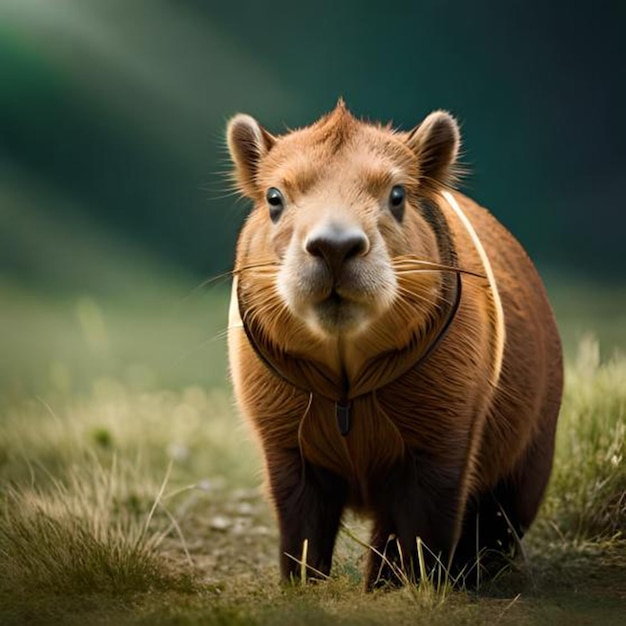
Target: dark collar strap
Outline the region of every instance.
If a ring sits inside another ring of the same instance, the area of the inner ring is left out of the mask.
[[[412,366],[414,368],[422,365],[440,344],[447,334],[460,306],[462,291],[461,273],[457,271],[456,275],[455,298],[445,321],[436,336]],[[247,337],[256,354],[269,370],[279,378],[300,390],[310,394],[317,393],[304,387],[291,379],[279,370],[275,366],[267,357],[260,348],[245,320],[245,311],[241,316],[243,327]],[[346,436],[350,432],[352,399],[343,398],[335,402],[335,415],[341,436]],[[377,389],[365,392],[370,394]],[[387,381],[382,387],[393,381]]]

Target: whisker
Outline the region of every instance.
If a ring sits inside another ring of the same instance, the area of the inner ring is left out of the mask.
[[[201,283],[191,290],[190,294],[196,293],[198,291],[204,288],[214,284],[220,281],[225,280],[233,274],[232,270],[230,271],[224,272],[217,275],[209,278],[201,282]]]
[[[424,308],[418,305],[418,307],[413,306],[412,304],[406,301],[402,301],[400,306],[398,306],[397,310],[401,318],[406,324],[409,328],[415,323],[416,319],[416,314],[420,316],[427,315],[428,311]]]
[[[259,306],[254,301],[244,315],[244,321],[248,320],[252,323],[256,322],[257,318],[262,317],[273,320],[271,325],[280,327],[283,323],[288,324],[290,320],[290,315],[288,307],[284,304],[278,292],[275,284],[272,284],[268,294]]]
[[[410,288],[416,283],[410,280],[412,272],[401,273],[402,272],[398,274],[399,279],[398,284],[398,288],[405,290],[405,292],[415,296],[427,300],[429,299],[422,293],[417,292]],[[439,301],[442,301],[447,304],[452,305],[453,301],[447,298],[440,292],[438,292],[435,298]]]
[[[269,261],[264,261],[257,263],[244,266],[235,269],[230,272],[233,274],[239,274],[246,271],[271,267],[276,267],[280,265],[280,263],[276,261],[268,260]]]
[[[252,327],[259,317],[263,317],[267,319],[272,319],[276,324],[285,312],[285,308],[280,301],[276,301],[270,300],[269,302],[265,302],[258,306],[252,305],[244,314],[243,322]]]
[[[415,304],[419,305],[419,302],[424,302],[430,306],[442,311],[441,303],[433,301],[426,297],[420,294],[414,292],[404,287],[399,286],[399,290],[404,293],[410,298],[415,300]],[[441,300],[447,304],[452,305],[452,302],[440,296],[439,300]]]
[[[219,201],[240,196],[240,192],[236,189],[223,191],[219,190],[217,191],[209,189],[204,189],[205,193],[207,193],[211,201]],[[220,195],[214,195],[218,193]]]
[[[266,261],[268,262],[263,262],[240,267],[236,269],[226,271],[211,277],[203,281],[190,292],[192,294],[208,286],[231,277],[241,274],[241,273],[258,269],[264,269],[277,266],[280,264],[275,261]]]
[[[208,342],[209,343],[213,343],[219,341],[221,341],[228,338],[229,332],[232,329],[236,327],[234,326],[230,326],[225,329],[215,334]]]
[[[421,302],[425,302],[429,305],[436,307],[440,307],[441,306],[438,302],[434,301],[405,287],[400,287],[399,291],[404,294],[410,299]]]
[[[396,271],[412,271],[416,272],[439,271],[445,271],[469,275],[479,278],[487,278],[484,274],[461,268],[416,258],[409,255],[400,255],[392,259],[392,265]],[[403,263],[412,266],[418,266],[418,268],[402,268]],[[427,266],[423,269],[419,269],[419,266]]]
[[[486,279],[486,276],[482,274],[467,270],[440,268],[424,268],[398,267],[394,267],[394,271],[398,274],[402,273],[407,274],[416,273],[414,274],[421,273],[448,272],[452,273],[472,276],[477,278]]]
[[[451,306],[454,302],[440,294],[438,294],[437,298],[432,300],[422,294],[417,293],[406,287],[402,287],[407,294],[422,301],[426,302],[433,306],[440,306],[439,302],[442,302]]]

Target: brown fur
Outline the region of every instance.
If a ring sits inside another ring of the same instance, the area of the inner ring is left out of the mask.
[[[228,136],[239,188],[256,203],[239,237],[235,270],[238,282],[234,298],[248,331],[235,324],[229,334],[231,370],[238,405],[258,436],[265,455],[269,486],[281,529],[281,570],[286,579],[296,572],[303,541],[307,539],[310,570],[328,574],[339,520],[346,505],[373,517],[372,547],[411,568],[417,535],[451,567],[461,568],[481,549],[493,550],[513,545],[503,517],[520,536],[533,521],[551,470],[555,425],[561,398],[562,372],[560,338],[540,279],[522,247],[492,215],[462,194],[453,195],[480,238],[492,267],[504,315],[505,335],[499,337],[497,301],[470,233],[440,193],[452,180],[459,143],[456,123],[445,113],[433,113],[412,133],[403,133],[354,119],[341,102],[335,110],[312,126],[275,138],[246,115],[231,120]],[[319,262],[302,250],[315,228],[331,222],[358,226],[368,239],[367,252],[345,263],[336,284],[347,285],[345,321],[325,321],[311,303],[327,288]],[[455,294],[455,272],[438,270],[419,261],[451,265],[476,275],[463,275],[459,309],[445,335],[425,359],[421,358],[437,338],[451,311]],[[385,204],[390,187],[400,184],[407,190],[405,214],[400,223],[391,216]],[[286,207],[276,224],[270,220],[264,195],[270,186],[282,190]],[[351,399],[351,425],[347,436],[341,436],[335,415],[336,402]],[[367,576],[368,588],[390,574],[388,566],[372,551]],[[504,342],[501,371],[497,368],[499,338]]]

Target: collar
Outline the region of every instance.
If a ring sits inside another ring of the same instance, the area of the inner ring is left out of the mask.
[[[351,422],[351,409],[354,398],[363,396],[375,392],[396,380],[407,371],[423,365],[426,361],[443,341],[449,330],[457,314],[460,304],[462,292],[462,281],[460,272],[456,272],[456,276],[454,300],[446,316],[442,322],[436,334],[422,352],[404,368],[391,379],[379,386],[352,397],[348,396],[348,383],[343,375],[337,394],[338,398],[331,398],[313,389],[303,386],[301,382],[293,379],[283,369],[279,369],[262,348],[246,320],[245,311],[241,310],[241,300],[238,293],[234,294],[239,304],[241,324],[251,345],[259,359],[263,362],[269,371],[288,384],[311,395],[319,394],[333,401],[335,405],[335,416],[341,436],[347,436],[350,430]]]

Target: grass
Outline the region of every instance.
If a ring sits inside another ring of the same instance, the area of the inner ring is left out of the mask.
[[[590,339],[581,342],[577,359],[568,365],[566,373],[567,387],[559,427],[555,464],[550,491],[543,508],[544,522],[549,521],[557,538],[575,543],[626,540],[626,358],[614,356],[604,364],[600,362],[598,343]]]
[[[317,585],[284,589],[277,582],[277,534],[272,515],[259,488],[261,463],[256,448],[235,413],[227,387],[217,377],[212,385],[198,385],[197,361],[191,365],[166,355],[185,353],[195,336],[204,347],[196,354],[208,379],[212,368],[225,368],[222,345],[204,341],[219,331],[219,319],[225,307],[220,298],[194,301],[174,311],[155,307],[129,309],[84,298],[48,304],[12,289],[11,305],[0,313],[15,331],[10,338],[6,328],[0,339],[20,356],[20,368],[0,367],[0,622],[4,624],[38,623],[193,624],[368,624],[619,623],[626,593],[626,466],[624,462],[626,418],[626,358],[617,354],[601,358],[598,343],[589,339],[568,350],[566,395],[560,420],[553,477],[539,518],[524,543],[528,558],[479,594],[453,590],[436,578],[395,590],[363,595],[361,573],[365,555],[366,526],[349,516],[338,542],[332,579]],[[51,329],[61,332],[65,358],[60,358],[47,334]],[[204,325],[201,338],[179,328]],[[180,302],[177,296],[165,295],[164,302]]]
[[[148,491],[150,486],[137,481],[135,468],[120,468],[116,462],[106,468],[94,460],[93,464],[86,463],[69,470],[65,480],[51,479],[49,488],[27,487],[9,487],[5,493],[0,538],[0,548],[5,560],[5,591],[15,594],[30,589],[51,593],[73,595],[94,592],[123,593],[127,590],[146,591],[153,589],[186,589],[190,577],[179,576],[163,567],[157,552],[159,541],[167,529],[155,530],[151,513],[142,510],[147,501],[143,492]]]

